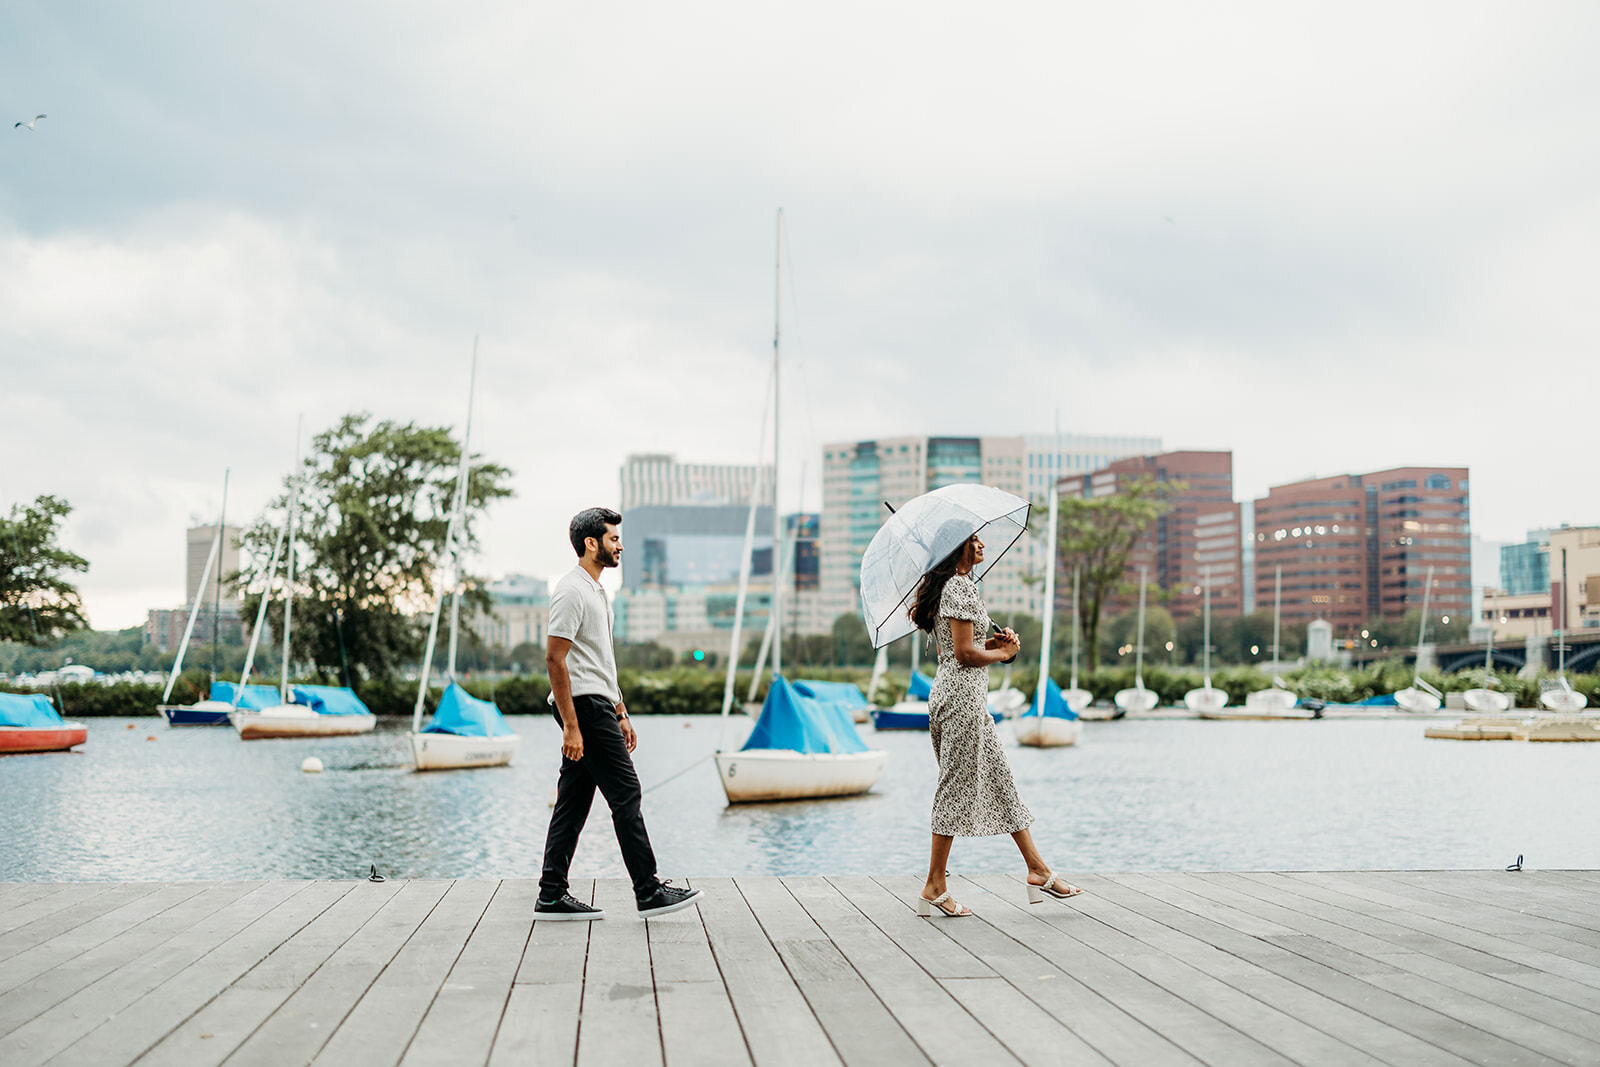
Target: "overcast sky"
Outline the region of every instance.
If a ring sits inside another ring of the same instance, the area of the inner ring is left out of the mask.
[[[297,411],[318,431],[352,409],[440,425],[462,420],[472,335],[482,335],[475,447],[514,469],[516,497],[491,511],[480,570],[552,574],[571,566],[564,523],[580,507],[616,501],[618,464],[628,451],[675,451],[684,461],[753,461],[772,335],[774,210],[786,210],[784,499],[818,505],[821,443],[900,433],[993,434],[1065,431],[1159,435],[1170,448],[1232,448],[1240,499],[1302,477],[1416,463],[1470,466],[1474,533],[1511,540],[1531,526],[1600,520],[1600,484],[1591,475],[1600,331],[1592,282],[1600,234],[1599,7],[1591,3],[1086,4],[678,3],[49,3],[9,3],[0,48],[0,507],[52,491],[76,508],[63,541],[93,562],[81,585],[95,627],[123,627],[183,600],[183,527],[215,516],[223,468],[232,467],[231,516],[257,515],[290,464]],[[44,111],[35,131],[9,127]]]

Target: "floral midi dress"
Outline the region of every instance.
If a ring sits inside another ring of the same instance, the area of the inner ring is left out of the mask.
[[[949,579],[942,594],[934,633],[938,649],[938,667],[929,700],[929,732],[940,770],[932,808],[931,829],[934,834],[954,836],[983,836],[1014,833],[1031,825],[1032,815],[1019,796],[987,704],[988,684],[987,667],[967,667],[955,658],[950,619],[971,620],[976,644],[986,640],[991,623],[975,582],[969,576],[957,574]]]

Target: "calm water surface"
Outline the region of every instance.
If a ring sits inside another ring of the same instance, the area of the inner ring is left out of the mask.
[[[1057,869],[1097,871],[1430,868],[1500,868],[1522,852],[1533,867],[1600,868],[1600,838],[1591,815],[1600,805],[1600,744],[1459,743],[1424,740],[1422,723],[1402,721],[1249,722],[1143,721],[1087,724],[1079,747],[1051,750],[1019,749],[1001,726],[1022,796],[1036,814],[1035,835]],[[154,719],[90,720],[88,744],[78,753],[0,757],[0,788],[8,813],[0,835],[0,881],[351,877],[376,864],[382,873],[401,877],[537,876],[559,757],[559,730],[549,719],[512,718],[524,741],[516,764],[502,769],[412,773],[403,723],[361,737],[240,742],[231,729],[173,729]],[[711,717],[639,717],[637,763],[645,787],[647,819],[663,875],[852,874],[920,873],[926,861],[928,815],[936,769],[926,733],[862,733],[891,754],[887,771],[871,795],[838,800],[727,807],[708,755],[718,742],[719,722]],[[603,801],[598,800],[574,864],[575,877],[624,874]],[[970,873],[1012,870],[1018,862],[1009,838],[958,840],[951,869]],[[325,774],[302,775],[298,765],[309,754],[324,760]],[[751,723],[735,719],[733,740],[741,740]]]

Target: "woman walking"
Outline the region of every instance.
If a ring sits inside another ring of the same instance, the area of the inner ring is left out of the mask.
[[[984,544],[975,533],[921,579],[908,614],[918,629],[935,635],[939,663],[929,700],[929,731],[940,769],[932,813],[932,842],[928,875],[917,904],[918,915],[968,916],[973,912],[952,899],[945,882],[948,858],[955,836],[1011,835],[1026,862],[1029,903],[1041,903],[1045,894],[1064,899],[1082,891],[1056,876],[1043,860],[1028,829],[1033,816],[1020,799],[987,705],[989,664],[1011,661],[1021,649],[1016,634],[1008,628],[989,635],[990,619],[970,571],[984,560]]]

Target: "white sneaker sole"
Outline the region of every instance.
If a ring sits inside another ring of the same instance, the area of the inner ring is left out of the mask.
[[[562,912],[541,912],[535,911],[534,916],[535,921],[543,922],[584,921],[593,921],[605,919],[604,911],[599,911],[584,913]]]
[[[664,915],[681,910],[696,904],[701,894],[697,891],[692,896],[673,904],[647,910],[643,910],[639,912],[641,918],[646,919]]]

